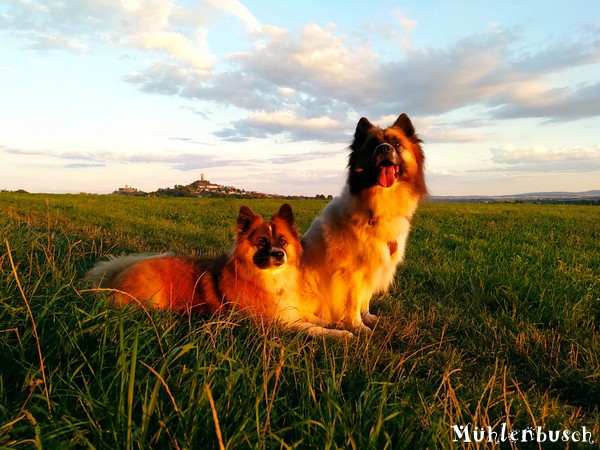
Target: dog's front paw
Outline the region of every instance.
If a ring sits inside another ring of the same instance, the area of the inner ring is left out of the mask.
[[[356,336],[350,331],[346,330],[330,330],[336,333],[332,335],[335,336],[333,337],[349,340],[347,339],[352,339]]]
[[[362,314],[362,320],[363,324],[371,329],[372,329],[376,326],[379,321],[379,317],[368,312]]]
[[[345,330],[352,335],[356,334],[356,335],[364,333],[371,333],[372,329],[367,326],[360,318],[356,320],[349,320],[339,321],[331,325],[337,330]]]
[[[353,330],[355,334],[371,334],[373,330],[364,323],[360,321],[360,323],[353,326],[352,329]]]
[[[315,329],[310,329],[309,334],[314,337],[318,336],[322,336],[326,338],[331,338],[348,340],[354,338],[354,334],[350,331],[343,329],[320,328],[319,330]]]

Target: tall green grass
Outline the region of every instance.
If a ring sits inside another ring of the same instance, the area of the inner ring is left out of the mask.
[[[1,193],[0,202],[0,448],[394,448],[489,448],[489,444],[453,442],[452,425],[535,427],[576,430],[586,426],[600,442],[600,250],[600,208],[547,205],[423,204],[415,218],[405,263],[399,270],[392,290],[374,301],[372,310],[384,317],[373,334],[348,341],[309,339],[232,314],[224,318],[187,317],[135,308],[112,309],[101,293],[91,291],[82,276],[99,259],[124,252],[220,253],[231,245],[240,200],[162,199]],[[326,203],[321,201],[291,202],[303,231]],[[280,206],[277,200],[253,200],[246,203],[266,217]],[[538,448],[538,444],[504,443],[501,448]],[[594,448],[583,443],[570,448]]]

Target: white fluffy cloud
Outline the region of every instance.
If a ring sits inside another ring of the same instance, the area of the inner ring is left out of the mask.
[[[300,117],[292,109],[269,113],[262,111],[257,112],[244,119],[233,122],[231,128],[225,129],[216,134],[226,140],[242,142],[250,137],[265,137],[270,134],[275,135],[281,134],[294,141],[312,140],[326,142],[337,141],[346,132],[345,123],[332,119],[326,116],[306,118]]]
[[[119,1],[99,0],[31,0],[10,5],[1,19],[6,29],[35,48],[49,50],[59,48],[81,50],[107,44],[155,54],[159,64],[177,64],[184,68],[194,70],[197,76],[208,76],[212,70],[216,58],[210,51],[206,40],[207,26],[219,11],[226,10],[237,15],[247,26],[252,27],[252,18],[243,13],[243,7],[236,8],[237,1],[218,1],[208,0],[187,5],[171,0],[123,0]]]
[[[529,89],[517,87],[513,90],[506,93],[501,105],[492,112],[492,116],[499,119],[522,118],[532,117],[545,119],[550,122],[575,120],[600,115],[600,110],[598,106],[600,99],[600,82],[583,84],[574,88],[560,87],[553,87],[549,85],[532,85]]]
[[[594,63],[598,58],[598,40],[591,38],[574,47],[570,44],[563,44],[564,56],[558,47],[530,55],[521,55],[513,49],[519,46],[519,36],[505,30],[494,28],[449,44],[446,48],[413,49],[398,53],[398,59],[385,62],[362,40],[351,41],[333,25],[322,27],[309,23],[298,31],[277,29],[261,34],[248,50],[229,55],[229,67],[206,80],[162,78],[163,83],[178,86],[180,95],[196,99],[208,100],[245,109],[250,113],[247,119],[235,122],[222,133],[222,137],[241,139],[279,132],[270,122],[259,123],[255,116],[262,114],[277,114],[281,111],[291,111],[298,121],[292,124],[299,128],[307,121],[323,117],[331,117],[331,136],[340,129],[339,124],[351,127],[356,115],[378,117],[408,112],[414,117],[440,115],[465,107],[476,107],[490,119],[504,119],[518,117],[534,117],[550,120],[572,120],[599,115],[596,104],[600,98],[599,85],[590,83],[568,89],[553,81],[551,75],[572,68]],[[434,139],[461,142],[481,139],[481,135],[469,136],[438,127]],[[147,90],[156,79],[148,72],[142,87]],[[313,140],[324,134],[322,128],[315,128]],[[298,139],[310,138],[306,133],[292,134]],[[544,59],[551,56],[553,60],[549,62]],[[411,23],[403,25],[410,29]]]
[[[597,29],[579,30],[563,40],[541,44],[541,50],[530,52],[518,33],[497,26],[437,48],[415,48],[411,38],[419,24],[399,11],[391,11],[393,25],[386,31],[395,50],[384,61],[369,44],[368,29],[345,34],[333,23],[322,26],[312,23],[290,30],[260,22],[239,0],[204,0],[193,2],[174,0],[77,0],[32,0],[12,4],[0,18],[3,27],[37,48],[93,52],[98,45],[114,45],[144,55],[136,69],[122,78],[144,91],[215,103],[224,107],[234,106],[245,112],[246,118],[236,117],[216,135],[224,139],[237,140],[282,133],[285,127],[290,140],[339,140],[339,133],[352,128],[360,115],[377,118],[407,112],[413,117],[435,117],[463,108],[474,108],[484,119],[537,118],[547,121],[562,121],[593,117],[599,115],[600,85],[594,78],[569,87],[560,81],[565,71],[600,62],[600,41]],[[208,38],[218,17],[231,17],[244,26],[235,29],[246,36],[229,55],[217,55]],[[444,124],[429,124],[434,141],[466,142],[480,140],[486,136],[454,131]]]

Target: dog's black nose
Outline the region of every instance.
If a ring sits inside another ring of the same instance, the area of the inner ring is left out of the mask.
[[[393,152],[394,148],[391,144],[383,142],[385,143],[381,143],[374,149],[373,156],[373,157],[378,156],[386,156]]]
[[[285,258],[285,253],[283,250],[279,249],[272,249],[271,254],[271,256],[277,260],[278,261],[283,261]]]

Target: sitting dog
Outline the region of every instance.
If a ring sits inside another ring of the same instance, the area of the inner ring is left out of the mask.
[[[369,304],[373,294],[386,290],[393,281],[397,266],[403,260],[412,217],[420,201],[427,193],[424,175],[424,156],[419,139],[407,114],[401,114],[393,125],[385,129],[373,125],[365,118],[361,118],[357,125],[353,141],[350,147],[347,181],[342,194],[327,205],[320,216],[316,218],[301,240],[303,251],[301,260],[309,297],[316,296],[321,306],[321,320],[337,322],[347,329],[368,329],[376,324],[377,318],[369,313]]]

